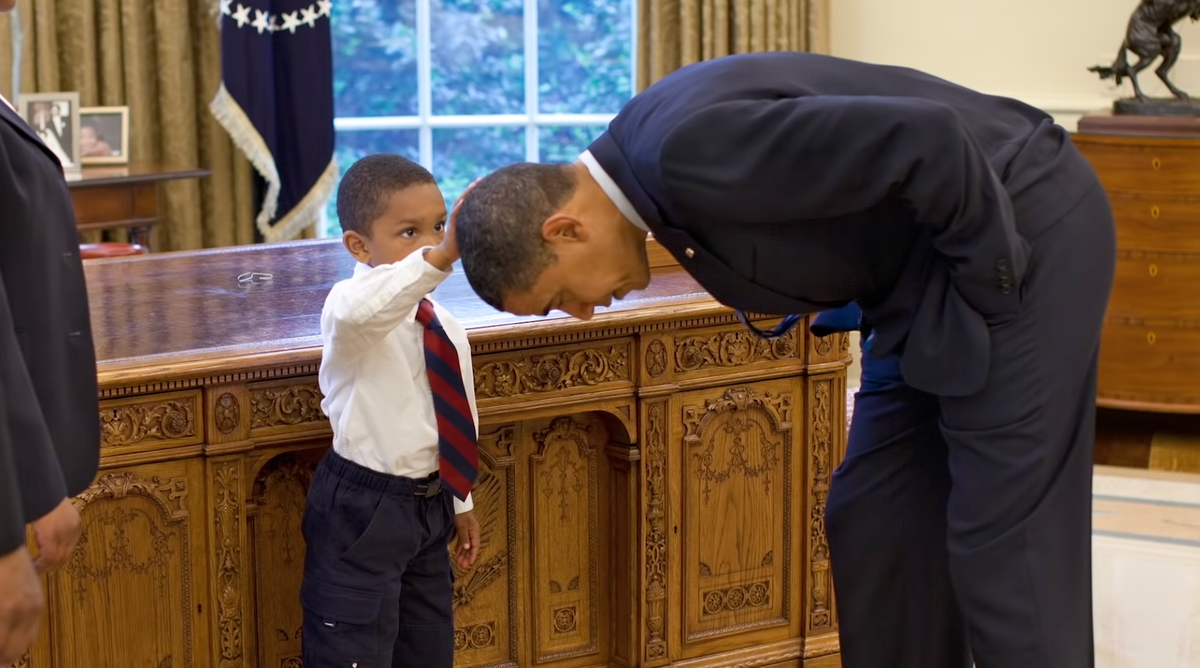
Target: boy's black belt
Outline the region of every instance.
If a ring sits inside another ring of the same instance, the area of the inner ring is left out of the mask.
[[[418,482],[414,484],[414,494],[417,496],[423,496],[428,498],[437,496],[441,492],[442,486],[441,480],[436,473],[427,478],[425,482]]]

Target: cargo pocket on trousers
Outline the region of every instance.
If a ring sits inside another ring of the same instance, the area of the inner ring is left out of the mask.
[[[378,661],[380,647],[386,642],[389,648],[392,641],[380,638],[380,623],[381,597],[378,593],[359,591],[306,579],[302,585],[300,596],[304,614],[302,643],[304,665],[313,668],[383,668]]]

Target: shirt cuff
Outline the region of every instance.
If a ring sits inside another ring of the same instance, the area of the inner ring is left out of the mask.
[[[460,500],[456,497],[453,497],[454,507],[456,515],[465,513],[473,510],[473,496],[469,493],[465,500]]]

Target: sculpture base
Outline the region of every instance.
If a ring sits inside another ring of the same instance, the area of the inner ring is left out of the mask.
[[[1109,110],[1084,115],[1078,122],[1078,132],[1084,134],[1196,139],[1200,137],[1200,116],[1168,115],[1117,114]]]
[[[1174,98],[1139,100],[1135,98],[1126,98],[1114,101],[1113,106],[1113,113],[1117,115],[1200,117],[1200,101],[1194,100],[1182,100]]]

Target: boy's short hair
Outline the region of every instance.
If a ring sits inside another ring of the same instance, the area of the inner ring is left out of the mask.
[[[387,196],[394,192],[419,184],[437,183],[432,174],[422,166],[402,156],[391,154],[375,154],[363,158],[354,163],[344,174],[337,195],[337,214],[343,232],[353,231],[369,237],[371,233],[371,223],[382,214]]]

